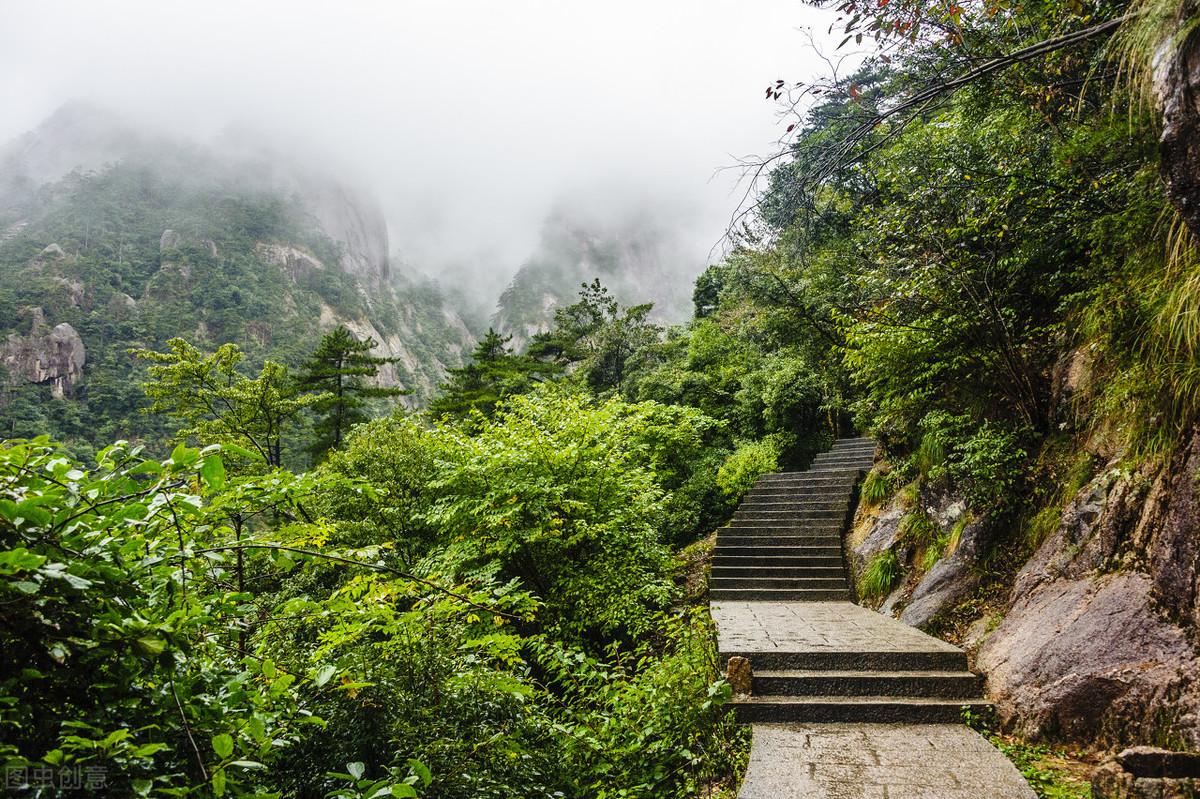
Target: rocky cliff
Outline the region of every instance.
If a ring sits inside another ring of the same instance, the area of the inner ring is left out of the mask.
[[[851,543],[860,587],[880,553],[896,552],[905,572],[888,596],[874,599],[880,611],[946,634],[971,648],[1003,724],[1033,738],[1070,741],[1101,749],[1145,743],[1173,748],[1200,748],[1200,487],[1200,429],[1195,429],[1168,456],[1137,463],[1112,455],[1070,496],[1044,539],[1031,549],[1013,536],[1029,533],[1017,526],[1012,530],[970,513],[962,501],[932,485],[898,494],[883,506],[862,508]],[[921,555],[938,536],[951,544],[935,563],[923,563]],[[911,533],[917,516],[933,524],[924,539]]]

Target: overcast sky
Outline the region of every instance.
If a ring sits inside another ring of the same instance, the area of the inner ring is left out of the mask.
[[[364,180],[388,212],[395,247],[415,258],[480,255],[505,263],[529,250],[547,210],[557,201],[587,195],[605,207],[634,208],[646,201],[679,215],[680,225],[707,245],[716,241],[735,203],[731,174],[710,180],[737,155],[767,152],[781,131],[762,89],[775,78],[803,79],[821,70],[800,29],[810,28],[822,39],[831,18],[795,0],[542,0],[342,0],[335,2],[232,0],[123,2],[0,0],[0,141],[32,127],[67,99],[85,100],[203,140],[235,122],[252,126]]]

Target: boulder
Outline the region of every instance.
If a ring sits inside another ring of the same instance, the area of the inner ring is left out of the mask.
[[[1043,582],[1028,594],[1018,595],[1004,620],[982,644],[975,663],[987,676],[988,689],[1002,723],[1034,738],[1064,738],[1107,746],[1145,740],[1162,728],[1166,712],[1173,716],[1171,727],[1191,743],[1200,743],[1200,664],[1184,630],[1163,619],[1154,609],[1150,577],[1133,571]]]
[[[6,369],[10,383],[25,382],[51,385],[52,396],[60,399],[71,394],[86,364],[86,350],[79,334],[70,324],[62,323],[47,331],[42,312],[40,308],[32,310],[33,324],[29,335],[10,334],[0,349],[0,361]]]
[[[1176,752],[1144,746],[1129,748],[1099,766],[1092,776],[1092,794],[1095,799],[1194,799],[1200,795],[1200,754],[1188,752]]]
[[[915,587],[900,617],[901,621],[912,626],[924,626],[941,613],[968,599],[979,583],[979,565],[991,542],[991,526],[986,519],[969,522],[964,526],[957,545],[952,552],[938,560]]]
[[[890,507],[874,520],[861,541],[852,550],[856,578],[860,579],[873,558],[883,552],[893,547],[899,539],[900,522],[906,510],[895,501]]]
[[[181,245],[183,241],[182,236],[172,229],[165,229],[161,235],[159,244],[160,252],[165,252],[169,250],[178,249]]]

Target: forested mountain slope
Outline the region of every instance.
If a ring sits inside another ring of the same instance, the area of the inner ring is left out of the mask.
[[[140,366],[126,351],[132,347],[158,348],[176,335],[208,349],[229,341],[241,345],[252,364],[270,358],[294,364],[314,348],[322,333],[341,323],[360,337],[379,341],[378,354],[397,359],[381,368],[380,382],[412,390],[409,402],[426,401],[449,367],[458,365],[472,336],[432,283],[390,260],[386,224],[372,203],[342,184],[247,147],[212,150],[173,141],[146,139],[103,112],[71,105],[0,154],[0,328],[5,397],[0,417],[7,435],[47,433],[97,446],[117,438],[154,439],[158,423],[141,415]]]

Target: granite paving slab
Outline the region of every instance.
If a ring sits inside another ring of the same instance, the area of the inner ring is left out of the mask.
[[[716,601],[711,604],[711,612],[717,627],[719,648],[722,653],[766,654],[800,652],[856,653],[861,652],[930,652],[959,653],[957,648],[894,619],[847,601],[821,602],[784,602]]]
[[[976,732],[960,724],[806,724],[754,724],[750,762],[738,799],[1035,799],[1035,795],[1012,763]]]

